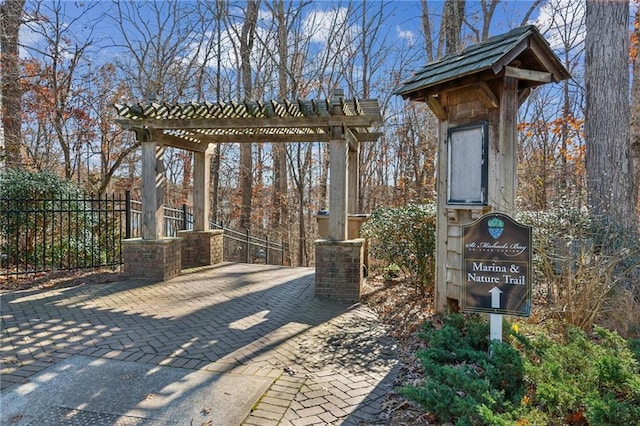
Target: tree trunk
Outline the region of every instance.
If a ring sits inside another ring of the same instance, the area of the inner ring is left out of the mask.
[[[245,99],[249,100],[253,97],[252,78],[250,56],[253,48],[255,37],[255,32],[259,8],[259,1],[253,0],[248,0],[246,7],[246,16],[241,30],[240,47],[242,82],[244,91]],[[240,168],[239,177],[242,196],[242,203],[240,215],[240,228],[244,230],[251,230],[252,197],[253,180],[252,171],[253,167],[252,154],[252,143],[243,143],[240,147]]]
[[[284,224],[287,216],[286,200],[287,184],[286,161],[286,149],[284,145],[279,143],[272,144],[273,158],[273,167],[274,173],[272,193],[272,226],[283,239],[288,229]],[[283,0],[274,1],[273,7],[275,18],[277,22],[278,70],[278,95],[280,99],[286,99],[288,92],[287,87],[288,73],[287,69],[288,61],[288,50],[287,23]]]
[[[629,2],[588,0],[586,4],[585,79],[586,110],[585,117],[586,157],[587,185],[589,201],[593,214],[633,230],[637,230],[637,218],[633,172],[631,165],[629,132],[630,118],[629,114],[628,27]]]
[[[21,102],[22,92],[20,81],[19,48],[18,44],[19,32],[25,0],[5,0],[0,9],[0,49],[2,53],[0,57],[1,83],[2,88],[0,98],[2,105],[2,124],[4,131],[6,162],[7,167],[21,167],[24,163],[25,154],[23,155],[21,127],[22,122],[21,118],[22,114]]]
[[[434,59],[433,50],[433,40],[431,36],[431,25],[430,16],[428,8],[428,4],[427,0],[421,0],[421,6],[422,12],[421,19],[424,36],[425,43],[425,47],[427,58],[427,63],[431,63]]]
[[[636,186],[636,203],[640,198],[640,182],[637,181],[640,179],[640,50],[640,8],[636,12],[634,20],[634,30],[633,37],[634,45],[632,49],[633,69],[631,96],[631,125],[630,129],[631,135],[631,154],[633,170]],[[640,205],[638,205],[638,211],[640,211]]]
[[[444,6],[442,23],[441,24],[441,34],[444,34],[445,40],[445,51],[446,55],[458,53],[462,47],[462,24],[464,19],[466,0],[446,0]]]

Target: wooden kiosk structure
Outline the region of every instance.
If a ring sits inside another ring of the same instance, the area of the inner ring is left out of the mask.
[[[371,126],[383,122],[377,100],[345,100],[342,90],[336,89],[331,100],[209,103],[170,104],[153,102],[114,105],[122,128],[133,131],[142,147],[142,237],[124,241],[124,270],[127,275],[134,278],[156,281],[168,280],[180,274],[181,269],[218,263],[222,261],[223,234],[221,230],[211,230],[209,226],[210,158],[214,144],[263,142],[276,143],[309,142],[328,142],[330,151],[329,200],[331,210],[328,239],[316,242],[316,294],[324,297],[351,300],[359,299],[362,280],[362,240],[347,240],[347,215],[357,213],[360,143],[375,140],[381,135],[371,131]],[[193,202],[193,230],[180,232],[177,238],[168,238],[164,235],[163,198],[165,184],[163,154],[167,146],[188,150],[194,153]]]
[[[436,281],[436,308],[439,312],[458,311],[462,288],[462,226],[471,222],[492,211],[513,215],[515,208],[517,181],[517,111],[533,87],[552,82],[558,82],[571,77],[535,26],[524,26],[469,47],[459,54],[428,64],[395,92],[408,100],[425,102],[439,120],[439,132],[437,178]]]

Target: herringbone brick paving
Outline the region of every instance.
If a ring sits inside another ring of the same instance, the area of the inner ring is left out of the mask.
[[[194,270],[168,282],[149,284],[134,281],[84,286],[45,291],[7,292],[1,296],[1,352],[0,389],[28,381],[31,376],[72,355],[79,354],[94,357],[170,366],[187,369],[263,376],[273,378],[273,384],[256,404],[244,425],[358,425],[377,418],[380,402],[391,385],[397,365],[391,350],[393,343],[372,311],[360,304],[352,305],[315,299],[313,268],[284,268],[260,265],[226,264],[216,268]]]

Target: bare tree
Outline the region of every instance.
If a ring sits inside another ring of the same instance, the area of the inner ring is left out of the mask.
[[[307,143],[292,144],[292,149],[288,150],[287,155],[290,173],[296,193],[298,203],[300,207],[297,212],[298,231],[297,252],[297,264],[300,266],[309,266],[309,261],[308,242],[306,236],[307,234],[305,224],[305,191],[308,187],[310,178],[312,151],[312,144]]]
[[[630,116],[631,122],[631,155],[633,167],[633,171],[636,182],[636,198],[639,202],[638,209],[640,213],[640,183],[636,180],[640,178],[640,53],[640,7],[636,11],[634,19],[634,30],[632,36],[632,45],[630,51],[632,59],[632,71],[631,106]]]
[[[635,231],[638,225],[633,172],[630,159],[629,108],[628,31],[629,2],[587,0],[586,6],[585,75],[586,97],[585,121],[587,186],[589,197],[589,203],[593,213]]]
[[[565,67],[571,74],[571,78],[563,81],[560,90],[555,86],[550,85],[536,89],[528,99],[523,108],[520,138],[523,164],[521,200],[531,208],[545,208],[561,200],[565,204],[570,203],[576,206],[584,205],[584,199],[581,195],[584,188],[584,176],[583,172],[584,150],[582,131],[584,101],[583,70],[585,24],[584,19],[584,3],[570,3],[560,0],[550,0],[542,6],[539,18],[535,23],[557,54]]]
[[[19,167],[23,165],[24,159],[22,144],[21,125],[21,119],[22,111],[21,106],[22,90],[20,82],[19,47],[19,31],[22,21],[25,0],[5,0],[0,7],[0,67],[1,77],[0,82],[1,86],[0,99],[2,106],[2,125],[4,136],[6,163],[7,167]]]
[[[196,25],[200,22],[190,4],[174,0],[160,2],[143,1],[117,0],[111,20],[119,32],[119,37],[113,41],[114,47],[119,49],[124,53],[117,57],[115,62],[129,88],[130,97],[147,100],[151,98],[169,102],[174,102],[192,94],[193,82],[199,69],[197,60],[198,56],[192,54],[194,45],[199,45],[202,35],[200,30]]]
[[[222,90],[222,73],[223,37],[225,18],[228,13],[228,2],[225,0],[217,0],[214,2],[204,2],[204,8],[199,17],[206,22],[209,21],[215,23],[214,36],[209,38],[209,42],[205,50],[205,55],[202,59],[199,77],[199,97],[204,97],[204,80],[208,74],[208,66],[210,51],[215,59],[215,67],[214,80],[210,86],[214,88],[215,98],[218,102],[223,98],[224,94]],[[220,219],[219,215],[220,205],[220,170],[222,159],[222,148],[221,144],[216,144],[211,163],[211,205],[212,220],[217,223]],[[210,19],[210,15],[214,16],[213,20]]]
[[[251,55],[253,49],[260,2],[259,0],[249,0],[246,6],[245,15],[245,19],[243,23],[239,40],[240,44],[240,57],[241,83],[243,90],[245,99],[250,100],[253,98],[252,72]],[[252,144],[246,143],[241,145],[240,150],[240,172],[239,177],[242,200],[240,216],[240,228],[248,230],[251,229],[252,195],[253,181],[252,171],[253,167]]]
[[[78,152],[83,151],[89,137],[87,133],[91,121],[85,111],[87,106],[84,102],[85,89],[80,82],[90,63],[86,55],[93,44],[91,32],[81,35],[78,28],[84,27],[83,20],[88,19],[88,15],[95,4],[88,4],[79,14],[75,11],[75,16],[66,8],[70,5],[63,1],[41,2],[35,3],[34,19],[29,24],[30,29],[43,40],[39,45],[30,45],[27,49],[32,57],[29,73],[26,77],[32,100],[32,110],[35,114],[34,122],[53,135],[53,140],[49,143],[55,143],[61,152],[63,174],[66,179],[71,179],[76,173],[79,160]],[[38,155],[38,151],[31,149],[32,158]]]

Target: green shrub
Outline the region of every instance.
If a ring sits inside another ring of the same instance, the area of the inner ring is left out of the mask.
[[[459,314],[454,314],[445,318],[443,326],[440,330],[428,325],[420,336],[428,342],[428,348],[417,353],[417,357],[421,360],[425,370],[425,384],[417,387],[408,386],[400,389],[400,393],[416,401],[428,411],[436,415],[443,422],[454,422],[458,425],[488,423],[484,416],[490,416],[494,425],[502,414],[511,412],[519,403],[524,392],[523,383],[524,366],[519,353],[513,348],[498,341],[488,342],[489,328],[483,317],[479,316],[465,317]]]
[[[390,269],[394,264],[422,291],[433,288],[435,277],[435,205],[426,205],[410,204],[403,207],[375,210],[362,228],[361,236],[370,239],[370,254],[377,261],[381,262],[384,268]]]
[[[637,342],[627,342],[616,333],[596,326],[589,336],[577,327],[568,326],[562,336],[551,339],[547,330],[531,330],[521,333],[512,330],[510,339],[505,343],[494,341],[488,343],[488,326],[483,317],[456,314],[445,318],[440,329],[426,323],[420,336],[428,342],[428,347],[416,354],[423,364],[426,376],[422,385],[399,388],[400,393],[414,400],[443,423],[449,422],[459,425],[511,425],[515,424],[544,425],[582,424],[597,425],[640,424],[640,370],[634,353],[629,347],[637,348]]]
[[[634,357],[639,364],[640,362],[640,339],[629,339],[628,342],[628,346]]]
[[[527,380],[533,384],[530,394],[531,404],[542,408],[550,417],[559,420],[577,418],[582,418],[591,425],[632,424],[640,424],[640,371],[636,360],[626,341],[616,333],[596,326],[590,339],[580,328],[569,326],[564,341],[551,342],[545,335],[537,335],[531,339],[532,347],[526,351],[525,366]]]
[[[115,238],[119,235],[119,224],[113,216],[91,214],[91,203],[83,200],[84,192],[71,183],[50,172],[31,172],[20,169],[8,169],[0,175],[0,198],[1,202],[0,219],[0,252],[6,255],[6,262],[9,267],[16,265],[26,269],[42,269],[73,268],[113,262],[115,247],[120,247]]]

